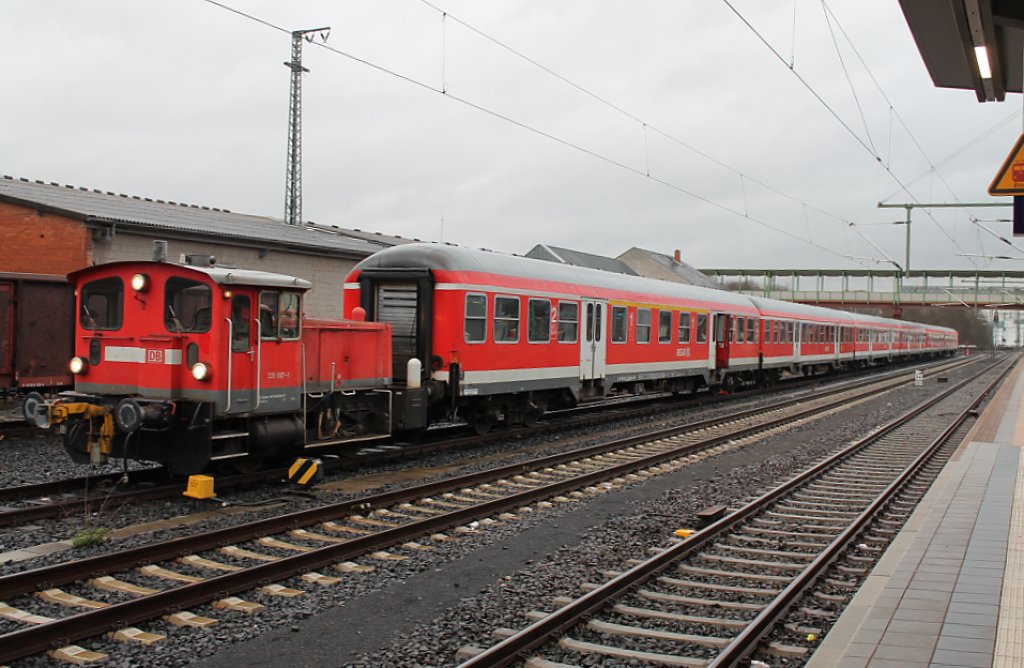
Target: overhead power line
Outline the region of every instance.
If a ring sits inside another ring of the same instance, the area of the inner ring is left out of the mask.
[[[436,93],[500,120],[614,166],[650,180],[731,214],[743,218],[772,231],[840,258],[861,263],[865,258],[837,252],[829,247],[798,236],[765,221],[664,179],[648,173],[646,169],[638,169],[596,151],[550,133],[452,93],[444,81],[441,88],[398,72],[353,54],[323,43],[314,43],[315,46],[428,91]],[[738,174],[743,178],[804,206],[841,221],[848,226],[855,224],[848,220],[791,196],[737,170],[664,131],[648,125],[650,130]],[[442,27],[450,19],[513,52],[565,82],[642,124],[642,120],[525,56],[445,12],[441,12],[443,16]],[[236,9],[216,0],[203,0],[210,4],[274,30],[290,34],[291,32],[266,20]],[[890,263],[891,259],[882,260],[871,258],[874,263]],[[426,3],[438,11],[442,11],[431,5]]]

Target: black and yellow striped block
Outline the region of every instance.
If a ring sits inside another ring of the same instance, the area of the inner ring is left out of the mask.
[[[294,484],[302,486],[306,486],[317,484],[323,478],[322,464],[321,460],[317,459],[298,458],[290,467],[288,473],[288,482]]]

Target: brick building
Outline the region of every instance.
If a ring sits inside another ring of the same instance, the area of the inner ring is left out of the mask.
[[[340,317],[344,277],[357,262],[382,248],[410,241],[401,238],[309,223],[297,227],[272,218],[236,213],[220,209],[138,197],[5,176],[0,179],[0,272],[19,272],[62,275],[91,264],[125,260],[150,259],[153,239],[167,240],[172,261],[186,253],[215,255],[219,263],[250,269],[283,273],[309,279],[314,285],[306,300],[305,314],[315,317]]]

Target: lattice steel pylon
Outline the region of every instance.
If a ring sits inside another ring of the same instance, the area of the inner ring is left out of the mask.
[[[292,225],[302,225],[301,145],[301,74],[310,71],[301,64],[303,38],[312,43],[314,34],[318,32],[325,43],[328,37],[330,26],[313,29],[292,31],[292,40],[291,61],[283,62],[291,71],[287,176],[286,191],[285,222]]]

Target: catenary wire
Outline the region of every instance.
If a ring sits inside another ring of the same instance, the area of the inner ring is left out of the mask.
[[[642,177],[686,195],[726,212],[748,220],[767,229],[840,258],[859,262],[863,259],[840,253],[826,246],[812,242],[769,223],[658,177],[649,175],[643,171],[587,148],[517,120],[435,86],[408,76],[327,44],[319,42],[312,42],[315,46],[431,92],[437,93],[471,108],[604,162]],[[202,0],[210,4],[283,33],[291,35],[291,31],[260,18],[233,8],[216,0]],[[872,259],[877,263],[887,263],[887,261]],[[449,14],[448,19],[457,20]]]

